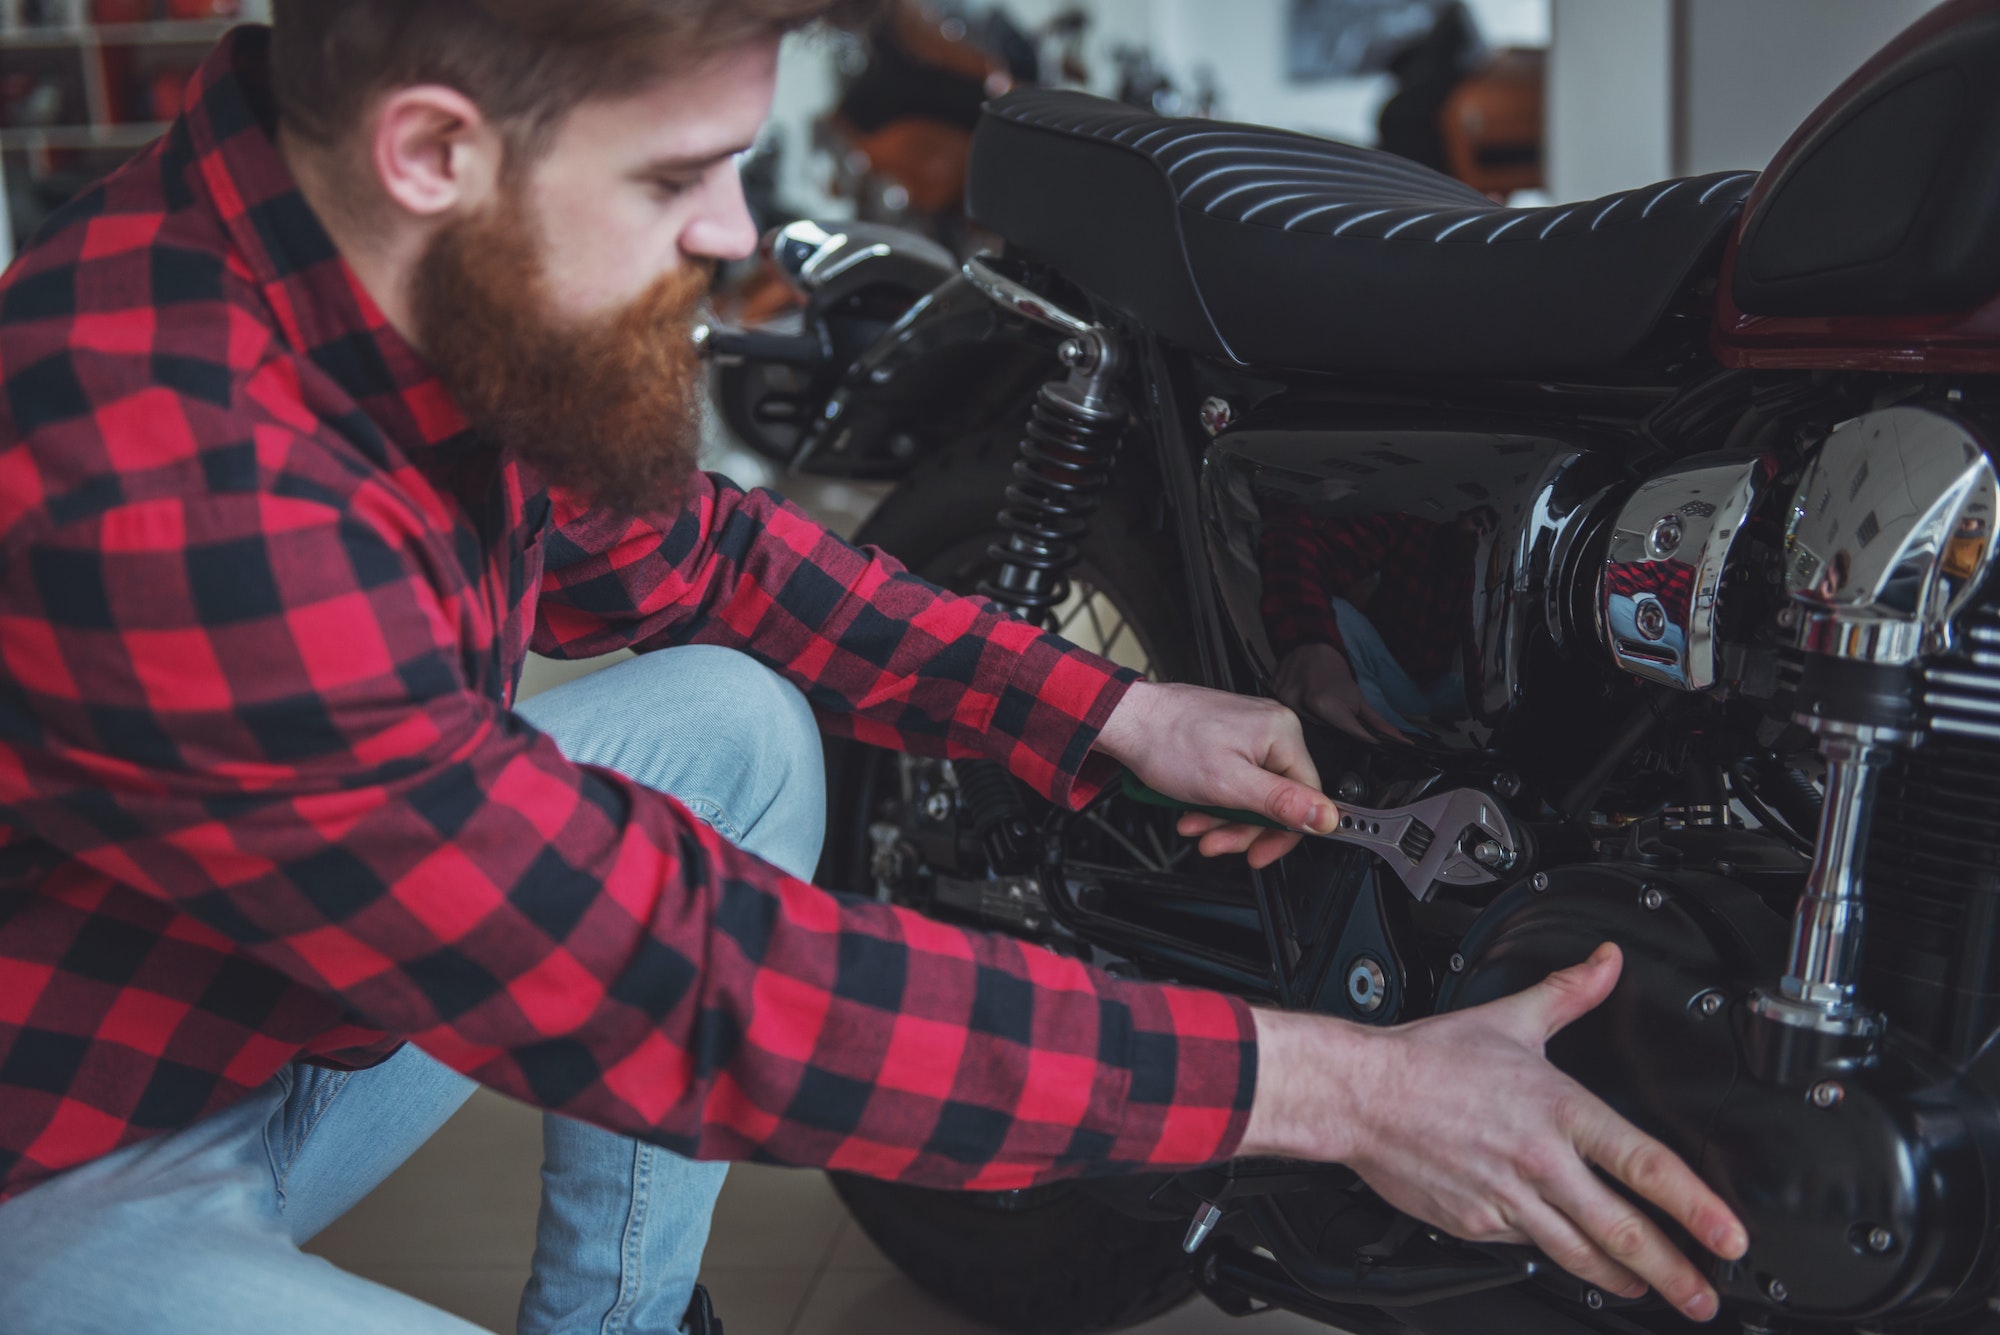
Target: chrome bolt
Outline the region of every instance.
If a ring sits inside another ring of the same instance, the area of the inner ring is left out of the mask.
[[[1709,989],[1698,994],[1691,1002],[1691,1009],[1703,1018],[1712,1018],[1724,1008],[1727,1000],[1719,990]]]
[[[1878,1254],[1886,1253],[1892,1249],[1895,1243],[1894,1234],[1886,1228],[1878,1226],[1871,1230],[1867,1237],[1867,1244],[1870,1250]]]
[[[1788,604],[1780,609],[1777,618],[1779,625],[1785,629],[1795,629],[1799,624],[1802,617],[1801,609],[1795,604]]]
[[[1657,911],[1666,903],[1665,893],[1656,886],[1646,886],[1641,892],[1639,901],[1642,907],[1648,911]]]
[[[944,791],[937,791],[929,795],[925,800],[923,810],[926,817],[933,822],[943,822],[951,816],[953,809],[953,800],[950,794]]]
[[[1669,557],[1678,550],[1684,539],[1684,528],[1679,515],[1668,515],[1657,521],[1652,530],[1648,540],[1649,554],[1658,559]]]
[[[1342,776],[1336,787],[1335,794],[1338,800],[1351,804],[1358,804],[1366,795],[1366,785],[1358,774],[1350,773]]]
[[[1520,775],[1510,772],[1503,772],[1495,776],[1494,787],[1500,797],[1511,798],[1518,796],[1522,789],[1523,783]]]
[[[1604,1305],[1605,1301],[1601,1292],[1595,1288],[1590,1288],[1585,1292],[1584,1299],[1586,1306],[1593,1310],[1601,1309]]]
[[[1503,866],[1508,858],[1507,850],[1499,842],[1492,840],[1484,840],[1476,844],[1472,850],[1472,858],[1484,867],[1495,868]]]
[[[1829,1109],[1838,1105],[1844,1097],[1844,1087],[1836,1081],[1827,1080],[1817,1083],[1810,1088],[1809,1097],[1812,1104],[1820,1109]]]
[[[1665,608],[1656,598],[1646,595],[1637,600],[1634,609],[1634,623],[1641,636],[1650,642],[1663,639],[1669,627],[1669,620]]]
[[[1531,891],[1535,893],[1544,893],[1549,889],[1550,879],[1547,874],[1538,872],[1531,877],[1530,884]]]
[[[1184,1253],[1193,1255],[1206,1240],[1224,1213],[1218,1205],[1204,1202],[1202,1207],[1193,1218],[1183,1243]]]
[[[1774,1278],[1767,1281],[1766,1292],[1772,1301],[1779,1303],[1787,1302],[1789,1295],[1789,1289],[1781,1280]]]
[[[1350,967],[1346,984],[1349,998],[1359,1012],[1371,1015],[1385,1004],[1388,980],[1383,967],[1373,957],[1362,956]]]
[[[1451,972],[1456,973],[1462,973],[1466,965],[1466,961],[1463,955],[1455,952],[1449,958],[1448,965]]]
[[[1202,426],[1209,436],[1215,437],[1234,423],[1234,409],[1227,400],[1219,397],[1209,397],[1201,405],[1199,415]]]

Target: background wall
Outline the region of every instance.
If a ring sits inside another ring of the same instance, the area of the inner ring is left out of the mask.
[[[1790,133],[1836,85],[1936,0],[1552,0],[1549,100],[1550,194],[1559,199],[1588,198],[1671,176],[1764,166]]]

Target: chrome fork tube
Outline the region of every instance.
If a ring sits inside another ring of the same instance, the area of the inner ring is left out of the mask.
[[[1867,850],[1867,838],[1883,770],[1894,752],[1869,738],[1829,732],[1821,737],[1821,751],[1827,762],[1826,789],[1814,860],[1793,919],[1788,965],[1779,990],[1784,999],[1819,1010],[1832,1019],[1855,1014],[1863,921],[1862,872]]]

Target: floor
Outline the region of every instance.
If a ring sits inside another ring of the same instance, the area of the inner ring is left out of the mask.
[[[540,1144],[539,1113],[482,1089],[438,1135],[358,1207],[308,1248],[345,1268],[403,1291],[502,1335],[509,1335],[532,1251]],[[942,1308],[902,1277],[859,1231],[821,1174],[743,1165],[733,1170],[718,1208],[702,1272],[729,1335],[979,1335],[987,1329]],[[1247,1335],[1326,1335],[1327,1328],[1288,1314],[1269,1314],[1239,1323],[1198,1299],[1135,1330],[1143,1335],[1201,1335],[1237,1331]]]

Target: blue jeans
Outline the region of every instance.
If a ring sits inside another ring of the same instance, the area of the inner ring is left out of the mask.
[[[302,1252],[298,1247],[360,1200],[443,1124],[475,1086],[411,1046],[384,1065],[354,1074],[295,1064],[241,1102],[193,1124],[73,1169],[0,1206],[0,1331],[8,1335],[268,1335],[441,1334],[475,1329],[458,1319]],[[649,654],[535,697],[518,711],[577,761],[608,767],[677,797],[729,839],[797,876],[811,875],[824,831],[824,783],[817,730],[804,698],[774,674],[739,653],[699,645]],[[518,1317],[521,1335],[668,1335],[681,1327],[725,1170],[550,1114],[544,1118],[543,1193],[533,1271]]]

